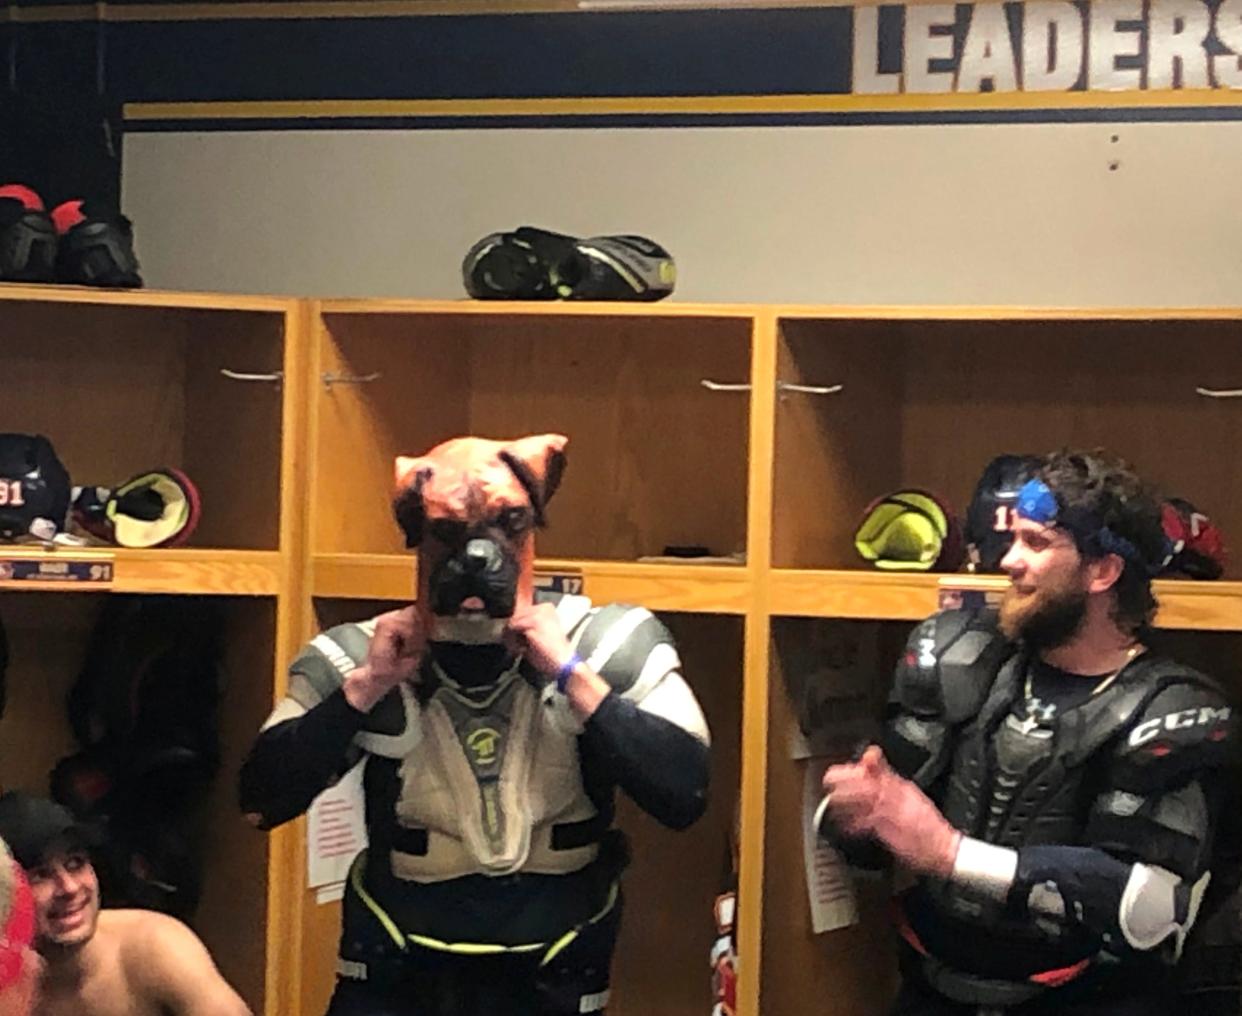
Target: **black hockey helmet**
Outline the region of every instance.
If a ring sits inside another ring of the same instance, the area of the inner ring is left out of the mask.
[[[65,525],[70,501],[71,489],[68,472],[57,456],[50,441],[42,435],[0,434],[0,539],[13,540],[29,536],[49,542]]]
[[[1007,454],[998,456],[988,463],[977,484],[967,511],[966,532],[969,559],[977,571],[995,572],[1012,544],[1015,507],[1019,491],[1026,482],[1036,475],[1041,460],[1035,455]]]

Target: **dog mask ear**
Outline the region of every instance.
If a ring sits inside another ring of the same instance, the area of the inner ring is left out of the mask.
[[[421,542],[425,514],[422,496],[423,486],[432,473],[432,467],[422,458],[397,457],[395,464],[396,490],[392,506],[394,515],[405,536],[407,548],[416,548]]]
[[[530,497],[537,525],[544,525],[544,508],[558,488],[566,463],[565,447],[569,438],[558,434],[543,434],[518,439],[509,443],[499,453],[499,457],[507,464]]]

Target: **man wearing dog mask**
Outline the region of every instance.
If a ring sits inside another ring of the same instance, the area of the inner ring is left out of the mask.
[[[260,828],[271,828],[302,813],[316,795],[363,757],[369,849],[357,859],[346,888],[338,979],[329,1016],[562,1016],[603,1011],[609,992],[609,969],[622,909],[618,878],[626,860],[624,839],[612,826],[616,787],[667,827],[682,829],[698,819],[706,805],[709,736],[703,714],[684,679],[670,634],[652,614],[638,607],[595,607],[584,596],[535,596],[533,535],[564,469],[564,436],[540,435],[507,442],[461,437],[397,464],[396,517],[419,558],[417,603],[360,624],[342,625],[316,637],[292,665],[288,693],[269,719],[241,772],[241,807]]]

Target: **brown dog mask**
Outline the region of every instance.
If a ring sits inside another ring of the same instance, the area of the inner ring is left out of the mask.
[[[396,461],[396,494],[392,508],[409,546],[419,549],[418,605],[433,641],[479,644],[499,642],[514,610],[533,602],[534,529],[544,524],[544,508],[558,487],[565,463],[566,436],[546,433],[505,442],[470,436],[452,439],[415,458],[399,457]]]

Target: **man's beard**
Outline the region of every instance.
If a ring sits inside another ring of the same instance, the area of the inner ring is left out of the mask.
[[[999,623],[1002,633],[1011,640],[1020,639],[1037,650],[1055,649],[1071,641],[1081,628],[1085,617],[1088,593],[1071,581],[1056,587],[1051,587],[1028,594],[1019,593],[1012,584],[1006,591],[1000,607]]]

